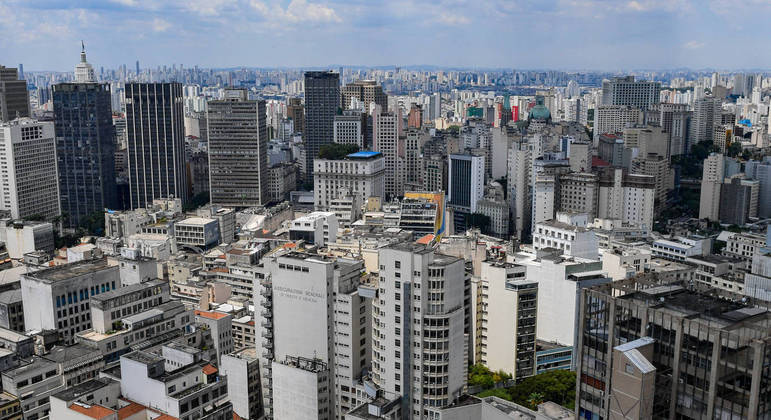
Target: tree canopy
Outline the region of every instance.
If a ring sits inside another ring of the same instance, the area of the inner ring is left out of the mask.
[[[358,152],[359,148],[357,145],[351,144],[329,143],[321,146],[319,150],[319,154],[318,157],[322,159],[327,159],[336,160],[345,158],[347,155]]]
[[[496,396],[516,403],[532,409],[536,409],[538,404],[545,401],[551,401],[565,407],[570,409],[574,408],[575,400],[576,373],[566,370],[555,370],[546,372],[530,377],[526,378],[514,386],[506,389],[489,389],[478,394],[479,397]]]

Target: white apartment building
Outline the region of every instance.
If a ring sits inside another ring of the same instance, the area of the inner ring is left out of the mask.
[[[254,347],[249,347],[234,353],[221,356],[220,372],[227,377],[228,396],[233,406],[233,412],[242,419],[260,418],[262,404],[261,395],[258,353]]]
[[[367,118],[366,113],[356,110],[345,110],[342,115],[336,115],[334,119],[333,134],[333,142],[340,144],[349,144],[356,145],[361,149],[367,147],[366,142]]]
[[[464,335],[465,321],[464,297],[466,280],[463,259],[437,254],[429,247],[404,243],[381,249],[379,255],[379,274],[377,294],[373,304],[372,381],[387,393],[401,394],[405,418],[417,419],[432,418],[440,408],[449,405],[457,394],[465,387],[467,371],[467,339]]]
[[[711,239],[700,237],[683,237],[679,236],[671,240],[667,239],[661,239],[654,241],[651,247],[652,256],[677,261],[685,261],[688,257],[709,255],[711,252]]]
[[[331,242],[335,242],[337,237],[338,223],[336,215],[331,212],[314,212],[299,218],[292,221],[290,226],[289,233],[290,240],[303,240],[307,243],[316,245],[322,247]]]
[[[174,224],[174,236],[178,246],[187,246],[203,248],[204,249],[218,244],[220,240],[220,225],[217,219],[197,217],[194,217],[185,219]]]
[[[53,122],[41,122],[28,118],[21,118],[8,122],[0,123],[0,166],[2,170],[0,180],[3,190],[0,196],[0,209],[9,211],[13,219],[23,219],[32,216],[39,216],[50,221],[61,214],[59,194],[59,187],[54,126]]]
[[[271,369],[273,373],[272,385],[273,403],[273,419],[314,420],[329,420],[333,418],[330,395],[330,384],[332,377],[327,364],[318,359],[290,356],[281,362],[273,360]]]
[[[370,300],[359,296],[359,282],[364,265],[361,261],[295,252],[271,255],[263,259],[265,278],[255,288],[255,306],[260,315],[256,324],[257,347],[261,361],[262,391],[265,413],[276,418],[304,418],[311,412],[302,407],[292,407],[290,403],[299,399],[310,404],[320,404],[315,413],[322,418],[340,418],[349,410],[363,402],[356,389],[364,371],[369,366],[370,318]],[[316,380],[328,381],[321,389],[304,387],[311,376]]]
[[[90,297],[113,290],[121,286],[119,267],[109,265],[106,259],[82,261],[28,273],[21,275],[21,288],[24,305],[25,327],[29,330],[58,330],[64,343],[72,344],[77,333],[91,328],[91,315],[89,307]]]
[[[531,224],[533,230],[535,226],[538,223],[553,219],[555,214],[555,199],[557,191],[555,175],[547,174],[540,174],[535,177],[533,192],[532,209],[532,217]]]
[[[621,169],[615,169],[600,178],[600,183],[598,203],[598,218],[603,219],[610,219],[621,220],[623,224],[640,227],[646,229],[651,229],[653,225],[655,205],[656,190],[655,177],[645,175],[629,174],[625,175]]]
[[[385,200],[386,166],[386,161],[383,153],[364,151],[347,155],[345,159],[338,160],[314,159],[314,206],[317,211],[329,211],[330,202],[342,194],[349,193],[358,197],[361,204],[371,197],[378,197]]]
[[[612,250],[607,250],[602,253],[602,270],[614,281],[626,279],[645,272],[649,267],[651,259],[651,253],[649,250],[633,247],[622,248],[616,248]]]
[[[222,355],[231,354],[234,350],[234,344],[232,334],[232,315],[215,311],[195,310],[195,317],[196,323],[206,325],[210,332],[212,337],[217,355],[217,361],[219,366]]]
[[[401,111],[395,112],[376,112],[373,117],[373,150],[382,153],[385,159],[385,194],[387,198],[401,197],[404,192],[404,160],[403,153],[399,152],[404,150],[404,138],[402,135],[401,122]]]
[[[742,259],[746,261],[752,261],[754,255],[766,246],[766,236],[748,232],[743,233],[737,233],[729,237],[726,241],[726,245],[722,252],[725,255],[730,257]]]
[[[641,123],[643,113],[641,109],[625,105],[601,105],[596,107],[594,113],[593,144],[594,148],[598,146],[599,138],[600,134],[621,132],[625,127]]]
[[[538,282],[537,323],[537,339],[542,341],[576,347],[579,328],[580,310],[580,290],[610,281],[601,270],[602,262],[576,258],[566,258],[558,255],[546,253],[539,253],[538,258],[534,255],[525,255],[516,257],[514,262],[527,266],[527,272],[526,279]]]
[[[526,266],[502,262],[486,261],[481,264],[481,288],[477,293],[481,300],[481,306],[477,308],[475,359],[493,371],[502,370],[518,380],[535,374],[536,326],[538,281],[526,280]]]
[[[703,172],[701,182],[700,200],[699,209],[699,219],[708,219],[711,221],[719,221],[720,195],[721,188],[725,178],[725,162],[724,155],[719,153],[712,153],[703,161]]]
[[[124,398],[157,410],[173,418],[195,418],[211,420],[233,419],[232,403],[222,402],[227,394],[227,377],[219,376],[217,369],[201,359],[172,371],[167,371],[165,358],[154,353],[140,350],[121,356],[120,363],[120,382],[121,394]]]
[[[586,228],[572,225],[556,220],[548,220],[535,224],[533,231],[533,245],[534,249],[538,250],[546,248],[552,248],[559,249],[564,255],[589,259],[598,259],[598,240],[594,233]]]

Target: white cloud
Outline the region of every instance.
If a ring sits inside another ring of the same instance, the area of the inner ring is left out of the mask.
[[[706,43],[693,40],[686,42],[683,46],[684,48],[689,49],[699,49],[705,46],[705,44]]]
[[[279,4],[275,4],[270,5],[265,2],[258,0],[252,0],[250,4],[257,11],[270,21],[277,23],[287,22],[292,23],[308,22],[311,23],[338,23],[342,21],[333,8],[317,3],[311,3],[306,0],[292,0],[284,10]]]
[[[163,19],[159,18],[155,18],[152,22],[152,27],[153,31],[158,32],[164,32],[168,30],[170,28],[171,24],[167,21]]]
[[[207,16],[214,16],[219,15],[223,8],[228,5],[234,2],[231,0],[188,0],[183,3],[183,7],[187,7],[191,11],[200,15]]]
[[[470,19],[467,17],[460,14],[454,14],[442,12],[437,17],[437,21],[445,24],[452,25],[465,25],[470,23]]]

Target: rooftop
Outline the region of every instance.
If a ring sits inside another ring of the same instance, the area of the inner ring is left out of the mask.
[[[195,310],[195,315],[198,316],[205,318],[214,320],[218,320],[223,318],[229,316],[228,314],[218,312],[210,311]]]
[[[192,217],[180,221],[175,224],[180,225],[205,225],[214,222],[216,222],[216,219],[205,218],[197,217]]]
[[[104,419],[109,417],[115,414],[114,410],[104,407],[100,405],[89,405],[78,402],[74,402],[68,408],[72,410],[78,412],[94,419]]]
[[[373,151],[361,151],[353,153],[347,155],[346,157],[350,159],[371,159],[376,158],[382,156],[382,153]]]
[[[93,379],[61,391],[53,395],[54,397],[67,402],[75,400],[83,396],[105,387],[114,382],[110,379],[104,378]]]
[[[106,258],[86,260],[45,269],[24,274],[23,278],[34,279],[49,283],[53,283],[58,281],[71,279],[99,271],[114,270],[118,271],[118,267],[109,265]]]

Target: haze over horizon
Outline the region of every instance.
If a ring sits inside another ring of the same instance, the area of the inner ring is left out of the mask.
[[[752,47],[771,45],[771,35],[766,24],[771,18],[771,0],[749,0],[738,3],[727,0],[643,0],[631,1],[585,0],[501,1],[441,0],[436,2],[399,0],[377,3],[361,0],[203,0],[156,2],[149,0],[72,1],[68,0],[0,0],[0,44],[4,66],[24,65],[26,71],[72,71],[83,39],[92,64],[112,68],[139,60],[142,67],[176,63],[218,68],[237,67],[287,68],[343,66],[429,66],[477,69],[483,68],[620,70],[637,69],[771,69],[771,54]]]

